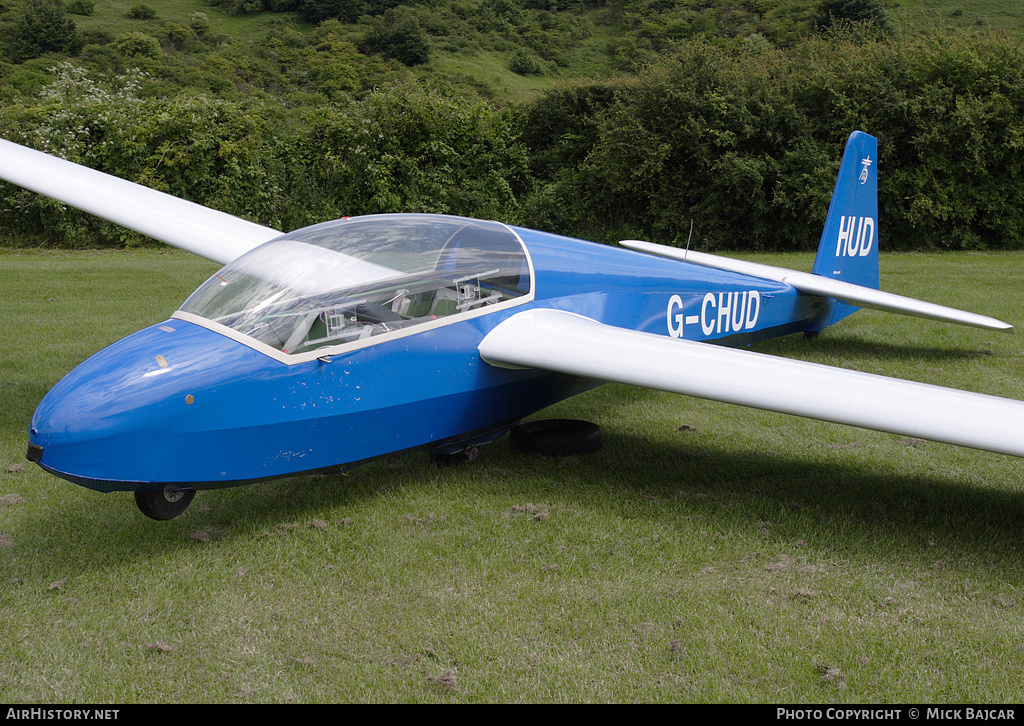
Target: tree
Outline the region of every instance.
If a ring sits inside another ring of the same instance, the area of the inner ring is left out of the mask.
[[[374,19],[369,33],[360,49],[367,54],[378,53],[397,60],[407,66],[421,65],[429,61],[429,41],[426,33],[420,25],[416,17],[405,6],[387,10],[383,16]]]
[[[81,50],[83,44],[73,20],[69,18],[62,0],[27,0],[15,24],[10,43],[10,56],[17,63],[49,53],[61,53],[74,56]]]
[[[820,29],[847,22],[862,23],[884,27],[887,21],[884,7],[881,0],[823,0],[815,17],[815,25]]]
[[[355,23],[362,15],[377,16],[392,8],[397,7],[402,0],[294,0],[295,5],[305,20],[312,23],[318,23],[328,19],[336,19],[346,23]],[[280,3],[286,0],[275,0]]]

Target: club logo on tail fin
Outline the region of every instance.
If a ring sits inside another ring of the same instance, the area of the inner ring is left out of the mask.
[[[861,173],[859,179],[861,185],[866,184],[868,180],[869,176],[869,168],[872,162],[870,156],[861,161],[862,167]]]

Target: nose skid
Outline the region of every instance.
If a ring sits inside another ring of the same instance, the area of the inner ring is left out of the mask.
[[[270,360],[222,336],[189,323],[174,320],[137,332],[89,358],[60,381],[41,402],[31,422],[28,458],[58,476],[99,491],[132,490],[159,482],[186,481],[188,465],[195,455],[177,446],[178,432],[196,424],[198,405],[218,383],[251,376]]]

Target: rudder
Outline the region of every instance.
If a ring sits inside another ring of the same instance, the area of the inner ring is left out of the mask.
[[[812,272],[824,277],[875,289],[879,289],[877,152],[877,139],[861,131],[853,131],[847,142]],[[837,302],[825,325],[831,325],[859,308]]]

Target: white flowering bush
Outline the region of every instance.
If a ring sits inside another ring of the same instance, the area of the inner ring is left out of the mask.
[[[411,83],[371,93],[359,100],[343,96],[334,104],[291,111],[275,101],[255,100],[231,101],[187,93],[172,98],[147,94],[148,77],[136,70],[101,81],[71,63],[53,67],[54,78],[34,100],[16,102],[0,108],[0,136],[122,178],[277,228],[286,230],[345,215],[405,211],[439,212],[515,221],[519,200],[528,186],[528,163],[511,115],[478,100],[446,96]],[[78,247],[138,244],[142,237],[49,199],[5,185],[0,194],[0,243],[10,245],[43,244]]]
[[[133,70],[105,82],[95,81],[82,69],[68,62],[54,67],[55,80],[44,88],[35,103],[13,103],[0,110],[0,136],[77,163],[245,217],[273,223],[282,196],[273,179],[275,159],[270,119],[272,115],[259,101],[231,102],[191,94],[168,99],[144,96],[145,75]],[[46,243],[73,246],[136,244],[138,236],[51,200],[6,185],[0,197],[0,216],[7,244]]]

